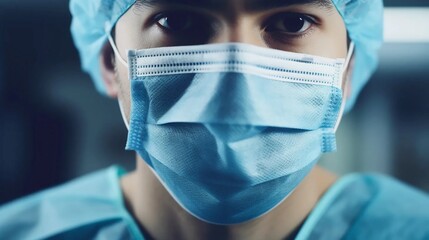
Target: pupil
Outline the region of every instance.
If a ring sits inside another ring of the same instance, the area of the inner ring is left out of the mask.
[[[291,32],[298,32],[304,27],[305,21],[302,17],[289,17],[291,18],[286,18],[283,23],[286,29]]]
[[[186,16],[182,15],[173,15],[166,17],[165,22],[167,27],[171,29],[172,30],[182,30],[186,28],[188,23],[188,19]]]

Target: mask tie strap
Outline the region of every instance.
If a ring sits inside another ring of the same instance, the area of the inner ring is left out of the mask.
[[[110,25],[107,21],[105,24],[105,33],[107,34],[108,40],[113,50],[115,55],[123,65],[127,68],[128,68],[128,63],[124,60],[120,54],[114,41],[111,35],[110,26]]]
[[[340,76],[344,76],[344,74],[348,67],[350,63],[351,59],[353,55],[355,46],[353,42],[351,42],[350,45],[346,60],[343,66],[342,75]],[[347,97],[343,96],[341,105],[338,117],[334,128],[334,132],[336,132],[338,128],[342,118],[346,104],[346,98]]]
[[[108,40],[113,50],[116,57],[118,57],[119,61],[127,68],[128,68],[128,64],[121,56],[111,35],[110,30],[111,28],[109,23],[107,21],[105,24],[105,32],[108,37]],[[124,122],[126,126],[127,130],[129,130],[129,123],[126,118],[124,108],[122,103],[121,100],[118,100],[120,111]]]

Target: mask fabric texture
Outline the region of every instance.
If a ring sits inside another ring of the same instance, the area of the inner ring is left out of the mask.
[[[162,183],[179,204],[192,215],[206,222],[223,225],[241,223],[261,216],[280,204],[297,186],[314,166],[322,153],[336,150],[334,130],[342,101],[341,83],[344,59],[332,59],[268,49],[239,43],[197,45],[129,51],[128,59],[132,99],[131,115],[127,149],[136,151],[150,166]]]

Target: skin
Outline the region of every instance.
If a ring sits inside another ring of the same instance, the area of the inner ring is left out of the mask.
[[[133,6],[118,22],[115,29],[115,41],[122,58],[126,59],[126,49],[139,49],[183,45],[235,42],[247,43],[266,48],[271,48],[332,58],[345,58],[347,54],[347,33],[343,20],[334,7],[326,8],[309,4],[299,4],[265,9],[251,10],[245,7],[246,0],[233,0],[220,4],[218,10],[195,5],[159,4],[148,5],[140,4]],[[316,166],[291,195],[277,207],[266,215],[248,222],[227,226],[212,225],[196,219],[179,206],[162,185],[144,161],[136,154],[136,170],[122,178],[121,185],[128,209],[140,226],[146,237],[160,239],[284,239],[300,226],[325,192],[336,181],[336,176],[320,167]],[[114,56],[111,46],[107,43],[102,51],[100,59],[101,70],[108,94],[119,101],[125,122],[129,122],[130,110],[130,87],[127,68],[119,63],[118,56]],[[350,67],[345,73],[343,87],[347,97]],[[300,16],[304,21],[300,21]]]

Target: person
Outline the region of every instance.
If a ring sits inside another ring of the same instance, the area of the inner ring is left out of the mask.
[[[117,99],[128,131],[127,149],[135,151],[137,168],[128,174],[119,167],[112,167],[6,205],[0,209],[0,239],[429,239],[429,197],[418,190],[385,176],[373,174],[354,174],[338,177],[317,165],[320,154],[336,150],[335,133],[344,111],[351,109],[359,92],[376,67],[378,50],[382,41],[382,22],[383,8],[381,0],[216,0],[71,0],[70,7],[73,18],[71,30],[85,70],[91,75],[99,91]]]

